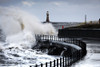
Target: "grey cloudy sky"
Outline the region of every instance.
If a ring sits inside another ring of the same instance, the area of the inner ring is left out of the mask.
[[[12,6],[19,7],[28,12],[35,15],[36,16],[41,20],[39,21],[45,21],[46,11],[49,11],[50,13],[50,20],[52,21],[56,21],[61,22],[59,21],[65,22],[63,21],[68,22],[74,22],[72,21],[77,22],[77,21],[80,22],[84,22],[84,16],[86,13],[87,17],[88,22],[89,21],[94,20],[92,21],[97,20],[100,18],[100,0],[0,0],[0,6],[4,6],[7,7]]]

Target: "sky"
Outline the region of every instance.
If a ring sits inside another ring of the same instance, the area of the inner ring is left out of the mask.
[[[33,15],[34,15],[42,22],[46,20],[46,12],[49,11],[50,17],[50,21],[53,22],[84,22],[85,20],[85,15],[87,15],[87,21],[92,21],[99,20],[100,16],[100,0],[0,0],[0,6],[3,7],[17,7],[22,9],[28,12]]]

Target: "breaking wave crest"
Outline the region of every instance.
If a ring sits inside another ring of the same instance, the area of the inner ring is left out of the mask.
[[[28,63],[33,63],[37,61],[35,60],[34,61],[30,60],[32,59],[37,59],[35,58],[39,56],[40,55],[35,55],[36,53],[36,51],[31,49],[33,45],[34,46],[35,44],[35,34],[39,34],[52,35],[56,35],[57,33],[53,26],[51,25],[53,24],[45,23],[47,24],[43,24],[34,16],[33,16],[30,14],[24,11],[19,8],[15,7],[0,7],[0,64],[16,64],[23,63],[27,64]],[[31,58],[31,59],[28,59],[30,58]]]
[[[0,27],[6,37],[6,42],[9,43],[16,43],[14,44],[18,43],[19,44],[15,46],[20,46],[25,45],[23,46],[27,47],[25,46],[30,47],[35,43],[35,39],[34,35],[37,34],[41,34],[52,35],[56,34],[56,32],[54,28],[51,24],[43,24],[34,16],[33,16],[30,14],[24,11],[19,8],[15,7],[0,7]]]

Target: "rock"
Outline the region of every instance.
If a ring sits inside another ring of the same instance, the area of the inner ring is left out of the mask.
[[[51,55],[61,55],[61,54],[64,49],[64,48],[61,47],[61,48],[57,46],[50,46],[48,50],[48,54]]]
[[[71,48],[67,47],[67,49],[62,51],[61,55],[63,56],[70,57],[72,56],[72,52]]]
[[[45,40],[43,41],[38,41],[36,46],[33,47],[33,49],[38,49],[42,51],[43,52],[45,52],[49,55],[59,55],[66,56],[70,57],[72,55],[72,51],[73,52],[71,47],[65,46],[60,45],[62,44],[51,42],[53,41]]]
[[[16,57],[20,57],[20,56],[16,54],[11,54]]]
[[[31,48],[34,49],[42,49],[42,50],[47,48],[51,45],[50,44],[49,40],[41,41],[43,40],[38,40],[36,45],[33,47]]]

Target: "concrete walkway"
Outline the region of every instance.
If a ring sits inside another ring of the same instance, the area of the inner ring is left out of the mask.
[[[71,66],[72,67],[100,67],[100,40],[98,39],[82,39],[85,43],[86,41],[87,47],[87,54],[83,59],[76,63]]]

